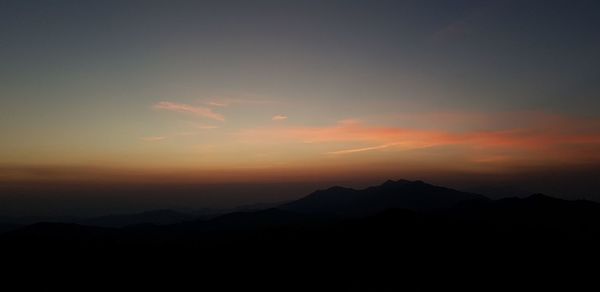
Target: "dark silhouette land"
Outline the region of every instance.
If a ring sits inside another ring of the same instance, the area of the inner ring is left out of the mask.
[[[589,201],[569,201],[538,194],[524,198],[488,199],[484,196],[431,185],[421,181],[398,180],[361,190],[338,187],[317,191],[299,200],[268,209],[236,212],[210,218],[200,218],[165,210],[132,215],[106,217],[75,223],[38,223],[20,227],[9,224],[0,226],[4,232],[0,237],[0,245],[11,265],[26,266],[35,271],[56,271],[56,263],[66,264],[65,270],[85,278],[104,271],[123,276],[129,282],[151,283],[155,281],[169,282],[172,288],[192,283],[209,290],[213,287],[223,290],[243,288],[253,289],[339,291],[436,291],[448,289],[538,291],[545,288],[581,290],[595,275],[600,244],[600,204]],[[122,222],[133,223],[121,227]]]

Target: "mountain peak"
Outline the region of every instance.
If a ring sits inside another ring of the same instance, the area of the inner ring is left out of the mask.
[[[417,210],[427,210],[445,208],[450,208],[462,201],[487,199],[483,196],[431,185],[419,180],[415,181],[401,180],[389,180],[380,185],[358,190],[340,187],[335,187],[315,192],[306,197],[282,206],[283,209],[303,213],[320,213],[340,215],[364,215],[373,214],[385,210],[394,208]]]

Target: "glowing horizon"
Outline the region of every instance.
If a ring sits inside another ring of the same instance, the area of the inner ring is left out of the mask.
[[[125,1],[108,1],[92,6],[80,3],[27,5],[13,2],[0,13],[3,35],[0,51],[2,85],[0,173],[1,182],[38,181],[192,181],[269,182],[344,177],[358,179],[367,175],[396,178],[398,173],[460,172],[478,174],[516,172],[518,168],[537,169],[599,167],[600,163],[599,84],[589,76],[598,76],[598,43],[592,4],[525,4],[513,1],[502,3],[439,3],[435,8],[412,3],[376,3],[357,1],[354,6],[336,2],[333,8],[323,3],[283,4],[259,1],[251,3],[211,1],[143,4]],[[563,12],[569,21],[556,22],[555,11],[577,10],[579,17]],[[514,18],[515,27],[502,25],[507,17]],[[534,20],[525,11],[538,11]]]

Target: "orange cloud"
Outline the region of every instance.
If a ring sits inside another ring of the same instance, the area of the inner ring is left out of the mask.
[[[440,139],[444,138],[445,134],[439,133],[390,127],[368,127],[357,121],[347,120],[338,122],[335,126],[319,127],[278,127],[247,129],[239,133],[243,140],[248,141],[298,141],[306,143],[335,142],[395,142],[399,140],[408,139],[430,140],[434,136]]]
[[[189,113],[211,119],[220,121],[224,121],[226,119],[220,114],[215,112],[211,109],[203,107],[187,105],[185,104],[170,102],[163,101],[158,103],[153,106],[156,109],[173,111],[183,113]]]
[[[543,156],[549,159],[569,158],[574,159],[599,159],[600,155],[590,155],[590,148],[600,150],[600,132],[591,130],[582,121],[556,117],[551,118],[545,117],[523,125],[520,129],[466,131],[428,130],[394,127],[369,126],[354,120],[343,120],[332,126],[316,127],[273,127],[248,129],[238,133],[243,141],[260,143],[264,141],[281,142],[332,143],[350,145],[359,143],[360,147],[349,147],[330,151],[326,154],[351,154],[369,151],[394,150],[409,150],[440,146],[456,146],[480,152],[493,152],[528,153],[534,156]],[[508,155],[495,153],[495,157],[504,157]]]

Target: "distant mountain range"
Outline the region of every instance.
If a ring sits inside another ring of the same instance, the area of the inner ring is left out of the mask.
[[[170,279],[169,285],[188,278],[204,287],[212,285],[222,290],[269,287],[274,290],[371,291],[439,291],[455,288],[475,290],[519,290],[536,291],[560,287],[554,281],[574,271],[579,278],[590,270],[583,269],[600,261],[600,204],[588,201],[569,201],[538,194],[526,197],[491,200],[483,196],[428,184],[421,181],[397,180],[360,190],[338,187],[317,191],[301,199],[265,209],[247,208],[218,216],[202,217],[165,210],[101,217],[78,222],[43,222],[22,226],[10,224],[0,225],[0,251],[10,251],[2,260],[18,263],[69,263],[72,271],[98,274],[118,270],[125,276],[138,271],[146,282],[149,274],[158,279]],[[570,281],[563,291],[575,291],[580,281]],[[534,285],[525,287],[516,281],[521,276]],[[42,271],[53,270],[51,265]]]
[[[570,201],[558,199],[539,194],[522,199],[512,198],[493,200],[481,195],[433,185],[420,181],[398,180],[389,180],[380,185],[358,190],[338,186],[316,191],[300,199],[285,203],[254,204],[233,209],[229,212],[212,210],[205,212],[183,212],[164,209],[130,214],[119,214],[88,218],[66,217],[46,217],[2,218],[0,225],[0,233],[36,223],[45,223],[50,227],[52,222],[88,226],[115,228],[140,225],[173,226],[204,226],[199,229],[236,229],[236,226],[246,230],[248,226],[271,225],[280,225],[310,218],[316,219],[331,218],[357,218],[378,214],[387,210],[403,209],[421,213],[439,213],[458,212],[463,213],[474,210],[495,211],[514,208],[521,211],[526,207],[539,208],[546,207],[561,208],[592,209],[599,208],[600,204],[589,201]]]
[[[143,224],[166,225],[187,221],[201,219],[206,219],[229,213],[226,211],[206,209],[191,211],[178,211],[166,209],[161,210],[153,210],[136,213],[132,213],[114,214],[102,216],[85,218],[86,217],[64,216],[37,216],[15,217],[0,217],[0,234],[4,231],[11,230],[19,226],[25,226],[37,223],[66,223],[90,226],[107,227],[119,228],[134,225]]]
[[[419,181],[400,180],[396,181],[389,180],[381,185],[358,190],[336,186],[325,190],[320,190],[298,200],[286,203],[255,204],[243,206],[227,211],[182,212],[171,210],[154,210],[130,214],[116,214],[89,218],[67,217],[38,217],[4,218],[4,222],[0,227],[0,232],[12,230],[18,227],[44,222],[49,223],[69,223],[90,226],[119,228],[138,224],[167,225],[190,221],[198,222],[217,217],[212,221],[231,226],[233,218],[260,216],[267,214],[261,210],[273,209],[271,213],[276,209],[281,216],[284,212],[316,216],[325,216],[350,217],[372,215],[388,209],[408,209],[418,211],[433,210],[452,207],[461,201],[478,200],[489,200],[483,196],[432,185]]]

